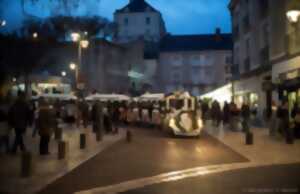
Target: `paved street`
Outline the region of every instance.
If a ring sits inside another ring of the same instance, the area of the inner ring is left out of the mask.
[[[122,193],[123,194],[181,194],[185,193],[192,194],[222,194],[226,193],[235,194],[243,194],[252,193],[259,194],[268,193],[272,194],[277,193],[300,193],[300,184],[299,180],[300,174],[300,163],[297,164],[272,166],[256,168],[251,168],[227,172],[220,174],[216,174],[185,179],[182,180],[158,184]]]
[[[137,179],[174,171],[203,166],[228,163],[245,162],[249,162],[246,158],[235,152],[231,149],[209,135],[205,134],[199,139],[192,139],[176,138],[170,137],[161,131],[154,129],[133,129],[133,142],[129,144],[124,141],[118,143],[93,158],[77,168],[65,176],[59,179],[45,188],[40,193],[44,194],[51,193],[62,193],[67,194],[99,187],[111,185],[134,179]]]

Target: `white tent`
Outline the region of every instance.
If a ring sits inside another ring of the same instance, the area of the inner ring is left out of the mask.
[[[67,100],[77,100],[77,97],[71,94],[39,94],[41,95],[33,96],[32,99],[36,100],[40,98],[51,99]]]
[[[115,94],[99,94],[97,93],[86,97],[85,99],[89,101],[97,100],[104,101],[126,101],[130,100],[130,97],[126,96],[127,95]]]
[[[156,101],[163,100],[165,96],[163,93],[152,93],[154,94],[149,93],[145,93],[145,94],[139,97],[139,100],[144,101]]]

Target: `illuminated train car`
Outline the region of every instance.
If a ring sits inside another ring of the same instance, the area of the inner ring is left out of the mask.
[[[203,126],[201,118],[197,110],[197,100],[195,97],[191,96],[186,92],[177,92],[171,95],[170,95],[165,98],[166,104],[166,116],[164,122],[164,129],[171,131],[175,136],[185,136],[187,137],[200,136],[201,132],[202,132]]]

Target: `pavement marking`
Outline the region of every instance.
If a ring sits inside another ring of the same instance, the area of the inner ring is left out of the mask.
[[[269,163],[245,162],[240,163],[226,164],[206,166],[187,169],[185,170],[175,171],[154,176],[133,180],[128,181],[117,184],[101,187],[83,191],[76,192],[75,194],[114,194],[128,191],[156,184],[181,180],[183,179],[201,176],[229,171],[242,169],[254,167],[260,167],[273,165]]]

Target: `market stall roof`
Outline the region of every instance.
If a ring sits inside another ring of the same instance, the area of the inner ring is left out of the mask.
[[[77,100],[77,97],[71,94],[56,94],[50,93],[52,94],[41,94],[36,96],[32,96],[32,99],[35,100],[39,99],[40,98],[52,99],[67,100]]]
[[[149,93],[146,93],[139,97],[139,100],[144,101],[154,101],[163,100],[165,96],[165,94],[161,93],[151,93],[153,94]]]
[[[85,99],[89,101],[97,100],[104,101],[126,101],[130,100],[130,97],[126,96],[127,95],[117,94],[99,94],[97,93],[86,97]]]

